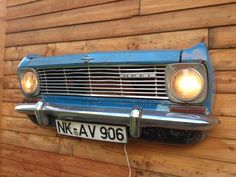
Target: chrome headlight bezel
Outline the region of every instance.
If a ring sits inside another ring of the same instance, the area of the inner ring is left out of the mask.
[[[40,92],[40,82],[38,74],[36,70],[32,68],[28,68],[26,69],[21,69],[19,72],[19,80],[20,86],[22,91],[25,96],[32,96],[30,97],[38,96]],[[37,80],[37,87],[35,91],[31,93],[29,93],[25,92],[22,86],[21,82],[23,77],[25,73],[28,73],[26,72],[31,72],[36,76]]]
[[[208,79],[207,70],[204,64],[200,63],[173,63],[175,64],[171,64],[167,65],[165,73],[166,85],[167,89],[167,93],[170,100],[174,102],[181,103],[201,103],[205,101],[207,95],[208,89]],[[176,95],[171,88],[171,84],[172,80],[173,77],[176,72],[182,69],[187,69],[187,68],[191,69],[199,73],[201,76],[203,80],[203,85],[201,89],[201,91],[197,96],[190,99],[182,99],[177,96]]]

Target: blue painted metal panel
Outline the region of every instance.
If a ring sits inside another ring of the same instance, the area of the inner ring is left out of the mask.
[[[167,100],[156,100],[140,99],[120,98],[106,98],[100,97],[72,96],[54,96],[48,95],[42,97],[42,100],[46,102],[55,103],[60,103],[65,105],[66,106],[70,106],[75,105],[83,107],[87,107],[106,108],[121,108],[133,110],[131,109],[135,107],[140,107],[146,110],[150,110],[163,111],[163,110],[168,111],[169,109],[169,105],[173,103]]]
[[[26,56],[20,64],[19,67],[22,68],[35,67],[39,68],[50,67],[72,66],[77,65],[91,66],[92,65],[113,65],[132,64],[153,64],[157,63],[159,64],[163,63],[164,64],[171,63],[175,63],[179,62],[180,56],[181,51],[177,50],[171,50],[173,51],[165,50],[153,50],[149,51],[125,51],[103,52],[99,52],[82,54],[70,55],[59,56],[45,57],[41,57],[36,55],[32,55]],[[86,63],[85,64],[83,59],[87,54],[90,58],[93,58],[92,62]]]

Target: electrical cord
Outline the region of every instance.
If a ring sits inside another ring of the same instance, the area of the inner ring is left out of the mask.
[[[126,144],[124,144],[124,150],[125,154],[128,167],[129,171],[129,173],[128,177],[131,177],[131,168],[128,155],[127,150]]]

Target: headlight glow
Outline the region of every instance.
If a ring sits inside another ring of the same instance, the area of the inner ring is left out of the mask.
[[[36,92],[38,87],[38,81],[37,77],[35,73],[31,71],[26,71],[26,72],[22,74],[21,82],[21,86],[23,90],[26,94],[32,94]]]
[[[171,91],[173,95],[177,98],[181,100],[187,101],[188,100],[192,100],[198,96],[201,92],[203,88],[204,84],[203,78],[202,77],[200,73],[196,70],[192,68],[183,68],[176,71],[171,78]]]

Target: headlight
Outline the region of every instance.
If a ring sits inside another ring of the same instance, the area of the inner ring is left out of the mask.
[[[190,68],[183,68],[185,69],[180,69],[175,72],[172,77],[170,82],[171,84],[170,86],[172,94],[177,98],[181,100],[191,100],[197,97],[201,92],[204,84],[203,79],[200,73],[194,69]]]
[[[37,75],[32,71],[31,70],[23,72],[21,78],[21,82],[20,80],[22,89],[23,90],[25,94],[33,94],[37,92],[38,88],[38,80]]]
[[[186,103],[184,102],[191,103],[202,103],[205,99],[207,95],[208,82],[207,73],[206,67],[203,64],[199,63],[177,63],[175,64],[171,64],[167,65],[165,74],[166,80],[167,92],[170,100],[175,102]]]

